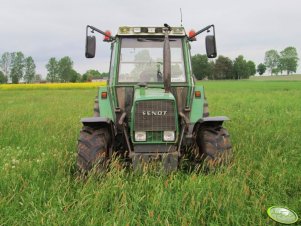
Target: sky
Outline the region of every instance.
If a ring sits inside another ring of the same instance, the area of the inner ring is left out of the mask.
[[[301,0],[254,0],[250,1],[240,0],[213,0],[209,1],[197,0],[186,1],[182,0],[153,0],[149,1],[137,0],[113,0],[107,1],[97,0],[0,0],[0,53],[22,51],[25,55],[33,57],[37,67],[37,72],[45,78],[47,73],[45,66],[51,57],[61,58],[65,56],[70,56],[74,63],[74,67],[78,72],[83,73],[90,68],[105,72],[109,70],[110,50],[110,44],[102,42],[103,37],[97,34],[97,50],[95,59],[88,59],[84,58],[85,34],[85,28],[88,24],[103,30],[110,30],[114,36],[117,31],[118,27],[123,25],[134,26],[162,26],[165,22],[172,26],[179,26],[181,22],[180,7],[182,11],[183,25],[188,33],[190,29],[198,30],[213,23],[216,27],[217,54],[229,57],[233,60],[239,55],[243,55],[247,60],[251,60],[258,64],[264,61],[264,55],[267,50],[275,49],[279,52],[290,45],[296,47],[300,58],[301,50],[301,31],[300,27],[301,15]],[[205,54],[205,38],[200,35],[192,45],[192,54]],[[299,67],[297,72],[301,71]]]

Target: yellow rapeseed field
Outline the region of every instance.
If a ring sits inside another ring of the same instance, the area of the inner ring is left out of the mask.
[[[33,84],[6,84],[0,85],[0,90],[23,90],[30,89],[28,90],[35,89],[78,89],[95,88],[101,86],[105,86],[106,84],[106,82],[92,82],[88,83],[53,83]]]

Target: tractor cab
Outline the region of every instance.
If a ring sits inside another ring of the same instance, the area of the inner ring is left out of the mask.
[[[183,110],[187,104],[188,92],[191,88],[192,78],[190,69],[185,67],[187,64],[186,60],[190,57],[186,43],[187,39],[184,29],[180,27],[173,28],[168,32],[169,40],[169,59],[164,58],[164,45],[166,49],[166,46],[164,27],[120,27],[115,39],[114,48],[118,48],[116,53],[119,57],[114,59],[117,60],[116,71],[113,71],[110,77],[110,83],[116,93],[116,104],[122,111],[126,113],[128,126],[130,131],[131,142],[133,146],[133,153],[147,152],[152,153],[173,151],[176,148],[174,144],[179,140],[178,112]],[[164,77],[164,69],[169,66],[169,78]],[[169,90],[164,86],[170,86]]]

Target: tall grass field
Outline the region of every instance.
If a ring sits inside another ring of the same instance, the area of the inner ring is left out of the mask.
[[[278,225],[266,215],[267,208],[276,205],[288,206],[301,216],[301,81],[209,81],[204,83],[211,117],[225,115],[232,119],[223,125],[229,130],[233,147],[234,159],[229,166],[215,173],[191,172],[183,169],[168,175],[151,171],[146,173],[138,174],[129,169],[121,168],[115,162],[107,174],[92,174],[86,178],[80,178],[76,172],[76,164],[77,141],[81,125],[80,121],[82,117],[92,116],[94,99],[97,91],[96,87],[17,88],[0,87],[0,225],[253,225]]]

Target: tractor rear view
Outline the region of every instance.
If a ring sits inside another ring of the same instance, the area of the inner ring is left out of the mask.
[[[161,160],[166,171],[171,171],[177,169],[180,158],[188,153],[196,161],[201,162],[209,167],[213,167],[228,163],[231,156],[231,146],[228,132],[222,125],[228,118],[224,116],[214,117],[209,117],[208,104],[206,100],[203,86],[195,82],[191,66],[190,42],[195,41],[196,36],[206,31],[211,33],[206,36],[206,50],[208,58],[215,58],[217,54],[216,50],[214,25],[210,25],[195,33],[187,35],[183,27],[172,27],[166,24],[161,27],[132,27],[124,26],[119,28],[115,37],[108,32],[104,32],[92,26],[86,26],[86,57],[91,58],[95,57],[96,39],[91,33],[97,32],[104,35],[104,41],[111,43],[111,57],[109,79],[106,86],[99,88],[94,107],[94,117],[84,118],[80,121],[84,124],[79,136],[77,165],[84,173],[95,167],[103,169],[115,153],[131,161],[135,169],[156,159]]]

